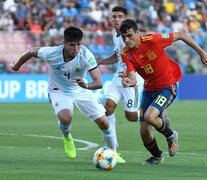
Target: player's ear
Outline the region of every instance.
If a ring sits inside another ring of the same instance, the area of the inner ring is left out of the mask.
[[[140,33],[139,29],[138,31],[137,29],[136,34],[139,35]]]

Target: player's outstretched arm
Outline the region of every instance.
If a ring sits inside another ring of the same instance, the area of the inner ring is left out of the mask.
[[[201,48],[194,40],[184,33],[180,32],[175,32],[177,33],[173,33],[173,40],[174,42],[178,40],[182,40],[183,41],[191,47],[200,55],[202,63],[207,66],[207,53],[202,49]]]
[[[27,61],[33,57],[37,57],[37,53],[40,48],[32,48],[24,52],[17,62],[16,63],[12,63],[11,66],[14,71],[18,71],[23,64],[27,62]]]
[[[99,60],[98,59],[97,64],[98,66],[101,65],[113,64],[117,62],[118,62],[118,58],[116,54],[114,53],[113,55],[105,59]]]

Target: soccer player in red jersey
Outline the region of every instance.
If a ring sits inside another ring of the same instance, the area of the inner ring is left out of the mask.
[[[200,48],[199,45],[184,33],[176,32],[178,33],[154,34],[149,34],[141,37],[136,22],[130,19],[123,21],[120,27],[120,32],[126,46],[121,52],[122,59],[127,67],[127,77],[124,72],[120,72],[120,77],[122,77],[122,84],[126,87],[136,86],[135,72],[137,71],[145,80],[143,98],[142,97],[141,108],[142,112],[140,116],[140,132],[145,148],[153,155],[143,163],[143,165],[154,164],[160,164],[164,159],[163,154],[158,147],[156,140],[151,130],[153,126],[158,132],[163,134],[166,138],[168,143],[169,155],[174,156],[178,150],[178,135],[176,131],[170,129],[160,117],[164,110],[173,102],[176,97],[177,89],[177,82],[182,78],[182,73],[179,65],[170,59],[169,59],[164,50],[164,48],[170,45],[177,40],[182,40],[196,51],[200,55],[202,63],[207,66],[207,53]]]

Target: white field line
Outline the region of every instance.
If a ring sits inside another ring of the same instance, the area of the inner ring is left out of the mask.
[[[62,139],[62,137],[50,136],[39,135],[27,134],[21,134],[5,133],[0,133],[0,135],[7,136],[19,136],[34,137],[43,138],[58,139]],[[94,148],[96,148],[100,145],[99,144],[83,140],[75,139],[74,140],[74,141],[86,144],[88,146],[86,146],[82,148],[77,148],[77,150],[86,150]],[[16,148],[14,147],[9,147],[12,148]]]
[[[7,136],[19,136],[34,137],[43,138],[58,139],[62,139],[62,137],[51,136],[39,135],[25,134],[21,134],[5,133],[0,133],[0,135]],[[78,148],[75,150],[87,150],[99,147],[99,144],[83,140],[75,139],[74,140],[74,141],[86,144],[88,146],[86,146],[82,148]],[[189,153],[181,152],[177,152],[177,154],[185,155],[200,156],[207,156],[207,154],[197,153]],[[145,151],[127,151],[121,150],[121,152],[134,152],[140,154],[145,154],[149,152]],[[18,148],[20,147],[16,147],[11,146],[9,147],[6,148]],[[163,152],[166,154],[168,154],[168,152]],[[50,149],[50,147],[47,148]]]
[[[199,156],[207,156],[207,154],[197,153],[190,153],[182,152],[178,152],[175,154],[186,155]],[[135,152],[139,154],[144,154],[149,152],[145,151],[127,151],[124,150],[120,152]],[[169,152],[162,152],[165,154],[169,154]]]

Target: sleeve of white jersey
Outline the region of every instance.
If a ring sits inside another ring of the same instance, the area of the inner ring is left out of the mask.
[[[97,68],[97,63],[93,54],[87,49],[86,54],[86,64],[88,71],[90,71],[96,68]]]
[[[49,47],[41,47],[38,51],[37,55],[39,59],[46,61],[46,55],[49,50]]]
[[[60,52],[60,48],[59,50],[57,46],[52,47],[48,46],[49,47],[44,47],[40,48],[37,54],[38,58],[43,60],[49,64],[55,64],[61,59],[62,55],[62,49],[61,49],[61,54]]]
[[[115,39],[116,35],[114,34],[113,33],[113,37],[114,49],[114,53],[118,53],[116,51],[117,47],[116,46]]]

